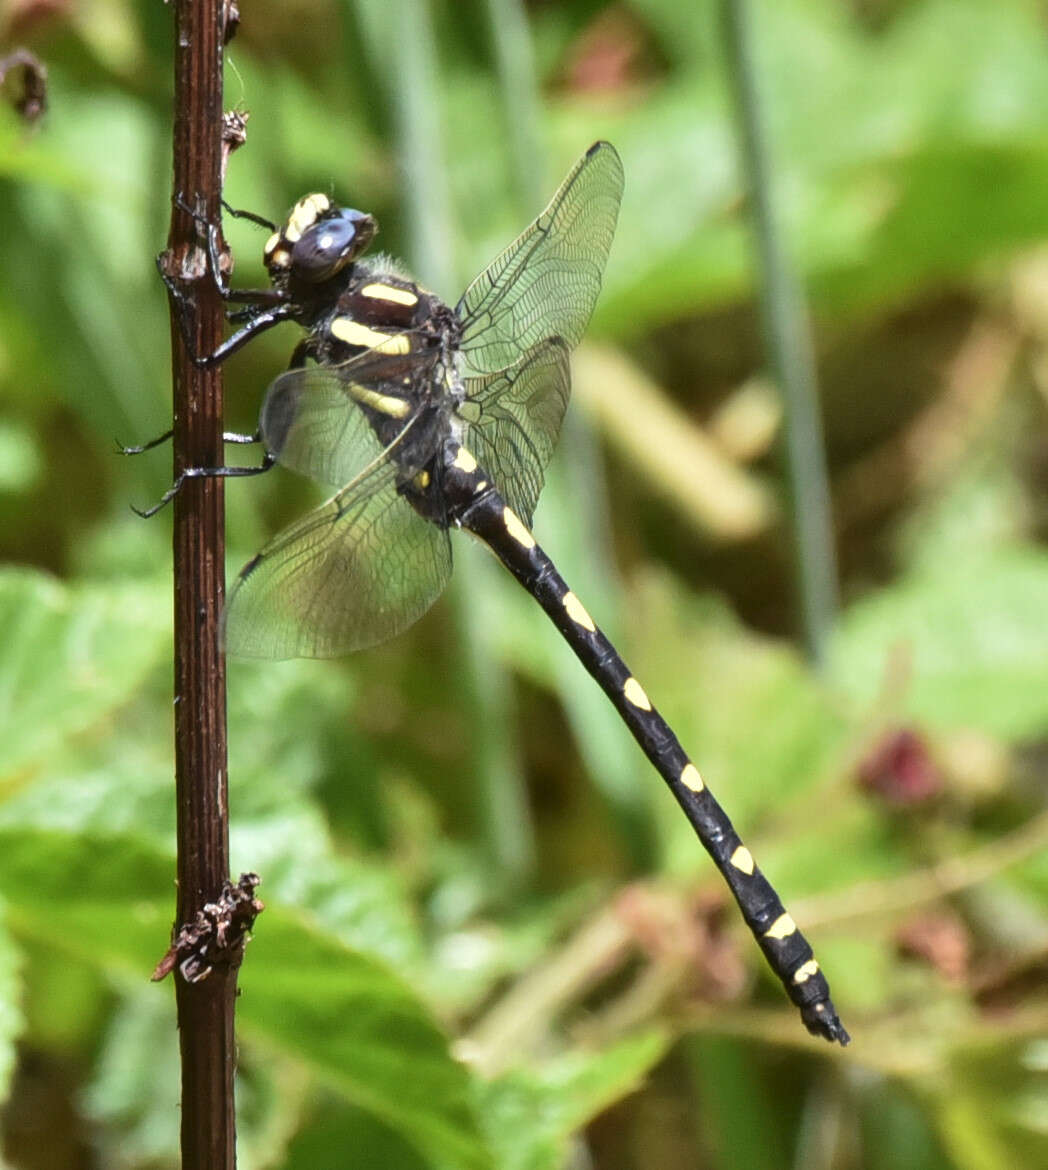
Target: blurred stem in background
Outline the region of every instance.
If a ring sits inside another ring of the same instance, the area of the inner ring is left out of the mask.
[[[546,168],[540,163],[544,156],[539,129],[540,106],[530,28],[521,0],[487,0],[488,15],[498,77],[502,92],[510,156],[518,205],[525,217],[531,216],[542,203],[545,193]]]
[[[762,120],[761,94],[754,59],[750,12],[747,0],[724,0],[722,9],[726,63],[733,91],[745,185],[749,194],[762,279],[759,297],[769,361],[784,402],[787,471],[792,513],[794,555],[806,651],[818,669],[824,664],[827,642],[837,606],[837,576],[827,472],[810,329],[799,286],[784,245],[773,180],[773,164]]]
[[[491,587],[484,581],[454,579],[450,591],[456,610],[456,624],[462,642],[463,688],[469,707],[469,725],[479,789],[483,796],[481,833],[500,877],[512,888],[524,882],[534,866],[534,833],[517,746],[512,733],[513,713],[509,678],[496,656],[494,634],[469,598],[472,589]],[[425,283],[447,296],[456,285],[457,272],[452,251],[452,217],[441,125],[441,96],[431,6],[400,0],[389,8],[405,75],[412,83],[392,86],[399,159],[411,246],[410,261]],[[495,576],[495,566],[478,557],[475,576]]]
[[[614,631],[618,623],[618,577],[609,552],[610,538],[602,460],[592,431],[577,409],[567,410],[554,464],[547,472],[543,516],[560,521],[551,526],[563,540],[556,558],[575,587],[591,600],[604,628]],[[645,785],[636,784],[635,750],[616,715],[597,691],[579,683],[578,662],[559,654],[555,658],[557,696],[565,712],[579,752],[594,782],[610,809],[632,864],[643,870],[652,866],[656,856],[655,828]],[[517,204],[522,226],[536,215],[552,192],[540,126],[541,105],[529,23],[521,0],[486,0]]]

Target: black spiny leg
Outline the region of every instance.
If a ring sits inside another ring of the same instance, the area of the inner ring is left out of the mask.
[[[274,288],[231,290],[223,279],[218,225],[208,221],[182,198],[176,197],[177,205],[203,227],[206,235],[209,267],[217,289],[223,300],[248,306],[226,316],[246,323],[208,355],[195,354],[189,315],[195,310],[192,300],[165,268],[165,253],[157,257],[157,268],[174,303],[184,344],[195,366],[205,368],[217,366],[261,333],[291,317],[291,311],[284,295]],[[265,451],[260,465],[253,467],[229,466],[183,469],[157,503],[146,509],[131,508],[140,516],[146,518],[154,515],[173,499],[188,478],[233,478],[254,476],[265,473],[275,464],[275,457]],[[138,455],[171,439],[173,431],[169,430],[145,444],[134,446],[117,445],[123,455]],[[235,218],[244,218],[275,232],[276,226],[272,222],[253,213],[235,209],[223,200],[224,209]],[[261,443],[261,433],[247,434],[224,431],[223,442],[238,444]],[[304,362],[305,352],[301,342],[292,360],[292,365]]]
[[[451,519],[481,538],[546,612],[593,678],[598,682],[655,768],[662,776],[727,883],[755,939],[811,1033],[846,1046],[850,1038],[832,1004],[829,987],[810,946],[736,832],[732,824],[673,733],[615,649],[562,578],[521,519],[508,506],[469,452],[460,447],[449,455],[444,474],[444,486]]]
[[[170,440],[173,436],[173,430],[169,429],[145,444],[132,446],[125,446],[117,440],[116,445],[118,454],[130,456],[142,454],[159,446]],[[253,434],[246,434],[234,432],[223,432],[223,443],[249,445],[261,442],[261,435],[257,432]]]
[[[211,354],[199,355],[195,352],[189,316],[196,310],[192,300],[165,268],[166,253],[161,253],[156,260],[158,271],[174,303],[183,341],[194,365],[200,368],[211,368],[220,364],[259,334],[280,323],[291,318],[284,294],[273,288],[236,290],[229,287],[223,277],[219,227],[190,206],[183,197],[176,196],[176,205],[195,220],[206,236],[209,268],[217,290],[224,301],[252,306],[228,316],[247,321],[245,325],[224,341]],[[236,218],[244,218],[275,231],[275,225],[254,213],[233,209],[223,199],[223,207]]]
[[[222,206],[226,213],[232,217],[238,219],[244,219],[266,229],[271,232],[277,231],[277,225],[264,217],[256,213],[241,209],[234,208],[224,199],[222,199]]]
[[[268,471],[274,466],[276,461],[274,456],[266,452],[260,465],[255,467],[225,466],[210,468],[187,468],[182,470],[156,504],[146,509],[140,509],[132,505],[132,510],[142,518],[149,518],[164,508],[178,493],[186,480],[197,478],[233,478],[257,476]],[[248,443],[255,440],[247,439]]]
[[[185,480],[195,478],[232,478],[247,477],[264,474],[275,464],[275,457],[265,451],[260,465],[251,467],[225,466],[214,468],[186,468],[179,474],[157,503],[144,510],[131,505],[133,511],[142,518],[149,518],[164,508],[178,493]],[[137,455],[159,446],[172,438],[173,432],[169,429],[149,442],[138,446],[125,446],[118,444],[118,453],[125,455]],[[246,434],[235,432],[223,432],[223,442],[241,445],[253,445],[262,441],[260,433]]]

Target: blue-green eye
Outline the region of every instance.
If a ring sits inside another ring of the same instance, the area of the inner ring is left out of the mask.
[[[374,237],[376,226],[373,217],[351,209],[342,209],[337,216],[319,221],[307,229],[293,246],[291,254],[291,267],[295,274],[309,283],[315,283],[328,279],[363,252]]]

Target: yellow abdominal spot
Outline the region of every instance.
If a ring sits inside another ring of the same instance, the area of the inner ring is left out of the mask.
[[[472,454],[464,446],[459,446],[452,464],[456,468],[468,474],[476,470],[478,465]]]
[[[569,617],[576,623],[590,632],[594,632],[596,628],[592,619],[581,602],[573,592],[569,591],[563,596],[562,603]]]
[[[818,961],[812,958],[800,966],[794,974],[793,981],[796,984],[802,984],[819,972],[819,966]]]
[[[782,913],[765,933],[765,937],[779,940],[784,939],[795,933],[797,928],[795,923],[791,916],[787,913]]]
[[[384,300],[406,306],[417,305],[418,297],[408,290],[380,283],[373,283],[361,288],[361,294],[368,297]]]
[[[503,518],[507,533],[523,547],[528,550],[534,547],[536,543],[533,536],[517,515],[508,506],[503,509]]]
[[[623,688],[623,692],[627,700],[633,705],[642,710],[651,711],[651,703],[640,683],[635,678],[631,677],[626,680]]]
[[[730,861],[733,867],[751,876],[754,871],[755,865],[753,857],[749,850],[745,846],[740,845],[731,856]]]
[[[386,334],[370,328],[348,317],[338,317],[333,320],[330,327],[330,333],[337,339],[349,345],[365,348],[373,348],[383,353],[404,354],[410,352],[411,345],[410,338],[404,333]]]
[[[689,762],[683,769],[680,777],[680,781],[685,787],[694,792],[702,792],[705,786],[700,774],[698,770],[693,763]]]

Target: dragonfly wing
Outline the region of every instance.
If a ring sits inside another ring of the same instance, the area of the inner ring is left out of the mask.
[[[514,511],[529,525],[544,482],[544,474],[559,435],[570,392],[569,348],[559,337],[538,343],[512,367],[493,374],[466,380],[467,398],[459,410],[469,423],[466,443],[482,466],[494,477],[495,483]]]
[[[623,170],[617,151],[607,142],[598,142],[578,161],[541,215],[470,284],[455,310],[463,323],[462,353],[468,376],[495,373],[514,364],[523,352],[549,337],[560,336],[571,349],[581,339],[596,301],[616,225],[623,186]]]
[[[257,658],[334,657],[383,642],[418,621],[443,590],[451,573],[451,548],[446,530],[420,517],[398,490],[395,462],[384,456],[343,490],[279,534],[242,571],[230,595],[224,620],[225,645],[231,655]]]
[[[396,357],[368,352],[338,366],[306,366],[286,371],[271,383],[261,410],[260,429],[266,449],[285,467],[337,489],[349,484],[378,458],[386,447],[409,422],[413,412],[409,404],[410,386],[422,363],[421,356]],[[362,409],[362,403],[370,406],[369,413]]]

